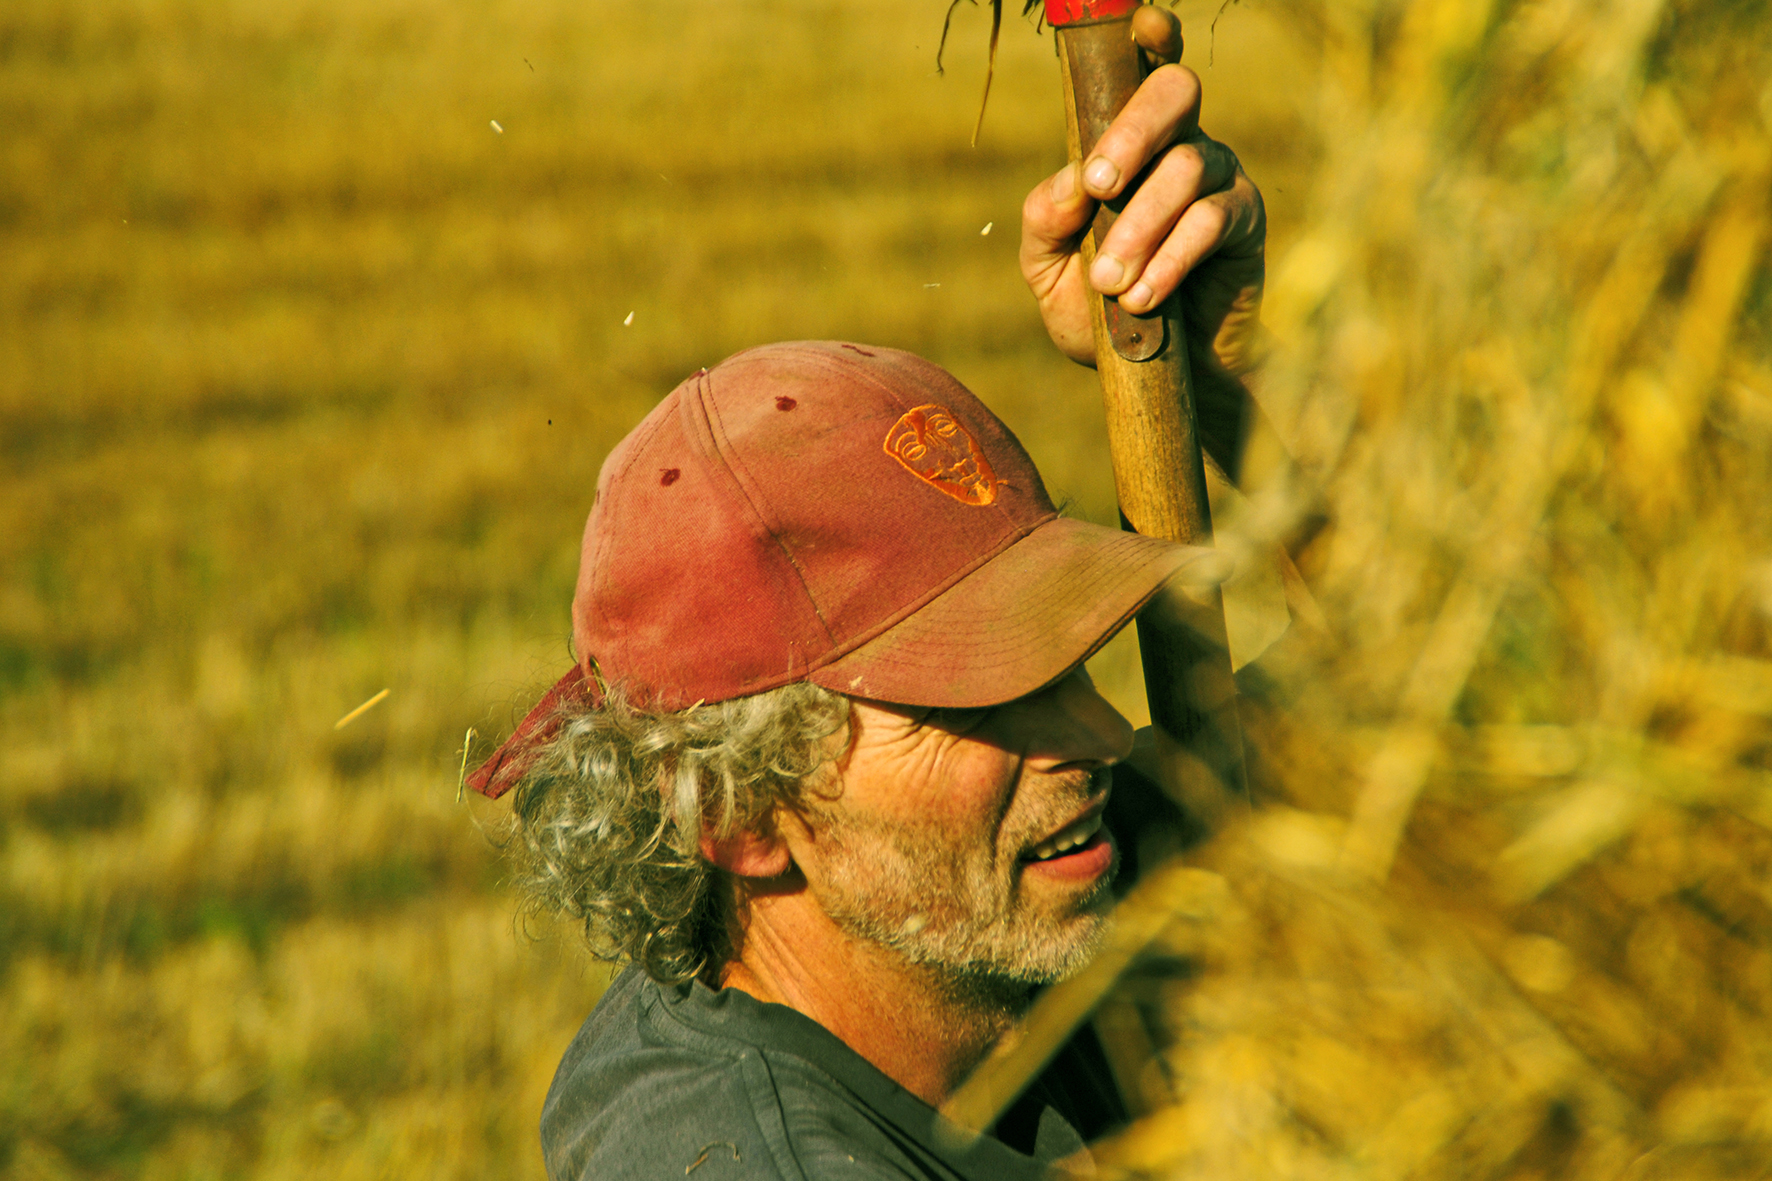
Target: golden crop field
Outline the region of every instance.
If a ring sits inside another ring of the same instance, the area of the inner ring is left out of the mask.
[[[562,931],[520,932],[487,835],[501,808],[456,800],[465,730],[481,754],[562,669],[581,525],[604,452],[687,372],[762,340],[837,336],[908,348],[946,364],[1003,415],[1077,514],[1115,519],[1095,382],[1051,350],[1013,264],[1021,196],[1064,155],[1052,40],[1009,17],[980,145],[968,147],[983,72],[986,11],[959,7],[943,80],[933,69],[944,6],[805,0],[621,10],[540,0],[447,6],[434,0],[35,0],[0,13],[0,1171],[15,1178],[540,1177],[535,1125],[553,1065],[605,979]],[[1243,677],[1258,806],[1231,814],[1194,859],[1223,888],[1164,937],[1193,973],[1121,990],[1149,1040],[1139,1123],[1101,1153],[1110,1176],[1747,1178],[1772,1174],[1772,287],[1772,19],[1763,0],[1251,0],[1185,4],[1189,61],[1206,79],[1206,128],[1236,148],[1271,212],[1268,411],[1297,468],[1252,455],[1248,511],[1223,525],[1224,541],[1291,539],[1329,626],[1292,635]],[[1099,658],[1109,692],[1136,716],[1140,689],[1129,639]],[[388,697],[340,731],[333,723],[385,687]]]

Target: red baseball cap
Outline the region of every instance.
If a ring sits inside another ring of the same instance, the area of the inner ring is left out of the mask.
[[[1029,456],[1006,426],[952,376],[928,361],[897,350],[839,342],[798,342],[759,346],[692,375],[663,400],[607,457],[586,528],[572,616],[577,663],[467,782],[494,799],[520,780],[531,750],[548,738],[562,697],[597,694],[597,683],[619,685],[637,705],[667,712],[807,681],[853,697],[922,706],[966,708],[997,704],[1029,694],[1059,679],[1105,644],[1170,578],[1191,565],[1204,583],[1221,575],[1215,553],[1059,516]]]

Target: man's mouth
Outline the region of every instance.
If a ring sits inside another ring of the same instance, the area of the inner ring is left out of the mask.
[[[1096,843],[1100,836],[1102,821],[1101,809],[1097,808],[1038,844],[1024,856],[1025,861],[1044,862],[1074,854]]]

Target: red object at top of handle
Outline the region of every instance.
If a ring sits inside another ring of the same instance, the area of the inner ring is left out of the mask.
[[[1045,19],[1048,24],[1055,27],[1110,20],[1126,16],[1139,6],[1142,0],[1045,0]]]

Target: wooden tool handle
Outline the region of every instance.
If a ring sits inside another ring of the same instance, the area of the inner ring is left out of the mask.
[[[1154,315],[1138,318],[1092,294],[1091,316],[1123,526],[1145,534],[1197,545],[1211,545],[1211,522],[1179,304],[1174,296]],[[1245,791],[1241,739],[1220,594],[1167,593],[1140,615],[1137,623],[1163,790],[1207,826],[1230,794]],[[1093,966],[1048,990],[1020,1036],[1007,1038],[942,1107],[958,1144],[965,1144],[995,1121],[1151,941],[1191,904],[1187,876],[1201,873],[1172,860],[1159,870],[1145,839],[1156,823],[1142,823],[1136,848],[1126,850],[1143,880],[1116,909],[1116,941]],[[1086,156],[1143,79],[1143,67],[1129,24],[1139,0],[1047,0],[1047,19],[1055,31],[1061,63],[1070,157],[1074,162]],[[1103,206],[1082,246],[1086,271],[1125,197]],[[1145,1064],[1118,1053],[1103,1040],[1110,1062],[1135,1115],[1131,1072]],[[1127,806],[1121,792],[1115,792],[1108,808]],[[1164,809],[1140,809],[1153,820]]]
[[[1144,534],[1197,545],[1211,545],[1211,521],[1179,297],[1174,295],[1150,316],[1128,314],[1115,300],[1091,294],[1091,315],[1117,492],[1124,526]],[[1194,596],[1171,594],[1139,617],[1138,629],[1151,716],[1159,734],[1167,788],[1208,824],[1229,791],[1244,791],[1243,754],[1220,595],[1213,591]],[[1056,25],[1071,160],[1084,160],[1143,79],[1143,65],[1130,28],[1132,6],[1115,5],[1123,14],[1101,19],[1106,5],[1098,4],[1078,23]],[[1137,184],[1101,208],[1081,247],[1086,272],[1098,247]]]

